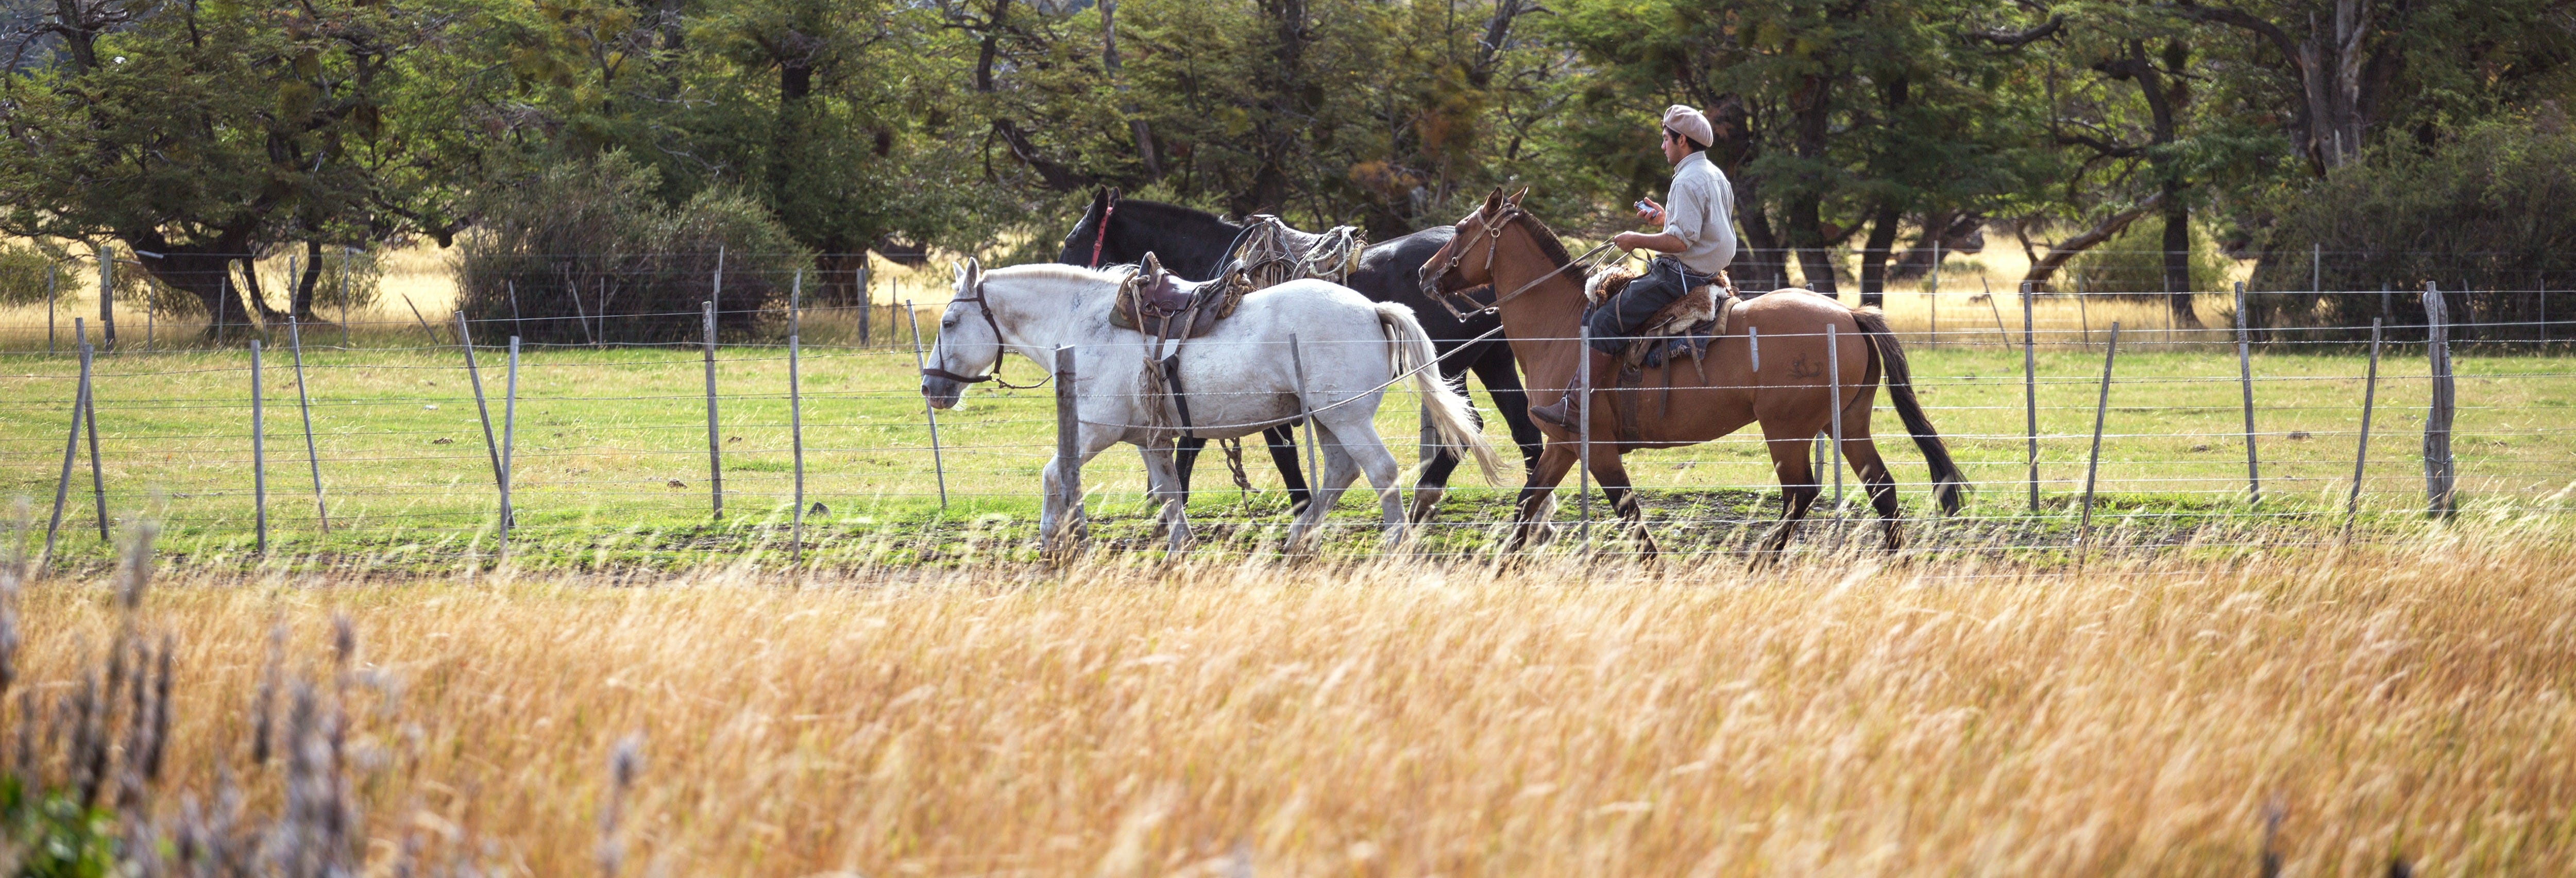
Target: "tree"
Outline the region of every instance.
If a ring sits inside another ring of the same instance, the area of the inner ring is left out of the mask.
[[[122,240],[157,279],[192,296],[210,315],[311,318],[312,273],[305,274],[282,313],[254,286],[237,298],[228,265],[285,242],[356,246],[422,233],[444,238],[460,228],[458,179],[476,160],[496,78],[480,73],[479,60],[496,55],[465,22],[500,12],[468,0],[324,0],[281,7],[155,4],[145,0],[64,0],[39,31],[21,36],[21,51],[43,36],[59,41],[50,63],[14,72],[6,79],[6,138],[0,140],[0,228],[14,234]]]

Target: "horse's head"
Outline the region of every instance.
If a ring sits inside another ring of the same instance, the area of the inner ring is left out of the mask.
[[[1130,262],[1116,245],[1111,227],[1116,207],[1123,197],[1117,188],[1104,187],[1095,191],[1095,195],[1085,214],[1062,240],[1057,263],[1093,267]]]
[[[1002,339],[984,292],[985,271],[971,256],[956,266],[953,296],[941,318],[935,342],[928,356],[930,365],[922,369],[921,391],[934,408],[946,409],[955,406],[967,385],[991,379],[1002,354]]]
[[[1455,224],[1456,235],[1426,261],[1419,273],[1423,295],[1436,300],[1442,296],[1494,283],[1493,270],[1503,237],[1523,214],[1519,203],[1528,191],[1507,196],[1502,188],[1496,188],[1479,208]]]

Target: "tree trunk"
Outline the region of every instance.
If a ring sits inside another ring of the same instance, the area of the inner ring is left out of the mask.
[[[2181,327],[2197,327],[2201,325],[2195,313],[2190,269],[2190,214],[2187,203],[2179,196],[2179,184],[2169,182],[2163,192],[2163,210],[2164,224],[2162,243],[2165,284],[2174,325]]]
[[[321,245],[317,240],[307,240],[299,276],[294,281],[294,287],[290,303],[290,312],[301,322],[312,322],[314,315],[312,304],[313,296],[321,274]]]
[[[1891,200],[1882,203],[1873,216],[1871,232],[1864,241],[1860,274],[1861,304],[1865,306],[1883,305],[1890,248],[1896,237],[1897,227],[1902,217],[1896,203]]]
[[[1811,290],[1838,298],[1835,274],[1828,251],[1821,213],[1824,181],[1811,171],[1802,173],[1797,185],[1784,204],[1786,231]],[[1794,98],[1796,121],[1796,154],[1811,167],[1825,160],[1831,127],[1831,79],[1822,74],[1809,74]]]
[[[1120,98],[1120,112],[1127,117],[1132,141],[1147,182],[1161,179],[1162,173],[1152,133],[1134,101],[1128,96],[1129,86],[1123,76],[1123,64],[1117,46],[1115,23],[1117,0],[1104,0],[1100,5],[1103,49],[1102,53],[1103,67]]]
[[[187,293],[197,300],[208,322],[204,337],[217,342],[232,337],[238,329],[255,326],[262,321],[280,316],[263,302],[244,303],[232,279],[231,264],[250,248],[247,231],[230,230],[203,244],[175,245],[156,229],[148,232],[118,235],[135,253],[144,270],[166,287]]]

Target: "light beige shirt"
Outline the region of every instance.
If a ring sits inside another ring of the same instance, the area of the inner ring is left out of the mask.
[[[1707,159],[1705,151],[1691,154],[1674,166],[1674,176],[1665,204],[1667,221],[1662,231],[1680,238],[1688,247],[1672,255],[1693,271],[1712,276],[1725,268],[1736,254],[1737,240],[1730,220],[1734,200],[1730,181]]]

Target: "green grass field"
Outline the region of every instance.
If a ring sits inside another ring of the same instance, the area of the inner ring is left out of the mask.
[[[703,366],[697,349],[545,349],[523,352],[514,440],[515,555],[523,565],[683,564],[784,545],[793,479],[784,346],[726,345],[717,366],[726,517],[711,518]],[[320,533],[289,355],[271,348],[264,364],[269,557],[327,558],[339,563],[431,565],[494,553],[497,498],[481,425],[457,348],[368,348],[308,350],[305,364],[331,534]],[[939,413],[941,447],[935,464],[909,346],[809,345],[802,366],[809,540],[825,563],[953,561],[1029,549],[1040,469],[1052,450],[1052,391],[972,391],[961,409]],[[2203,527],[2336,522],[2351,482],[2366,362],[2353,347],[2258,350],[2253,360],[2264,504],[2247,507],[2240,393],[2232,347],[2165,343],[2151,331],[2124,341],[2110,398],[2097,515],[2139,529],[2144,543],[2204,538]],[[117,354],[97,361],[99,449],[111,518],[150,516],[166,523],[165,547],[199,563],[243,563],[254,543],[249,353],[236,349]],[[2037,354],[2043,517],[2026,518],[2021,353],[1990,334],[1937,346],[1909,341],[1923,398],[1977,488],[1963,522],[1936,544],[2059,545],[2070,500],[2080,494],[2102,356],[2099,345],[2046,347]],[[2458,356],[2460,410],[2455,445],[2469,510],[2563,510],[2576,475],[2576,439],[2562,428],[2576,399],[2576,359],[2463,351]],[[1743,520],[1775,514],[1776,490],[1758,437],[1743,433],[1710,444],[1630,456],[1659,537],[1670,547],[1728,545],[1744,536]],[[73,358],[0,354],[0,447],[8,496],[28,497],[42,526],[60,473],[76,370]],[[2383,363],[2363,508],[2396,521],[2422,503],[2420,430],[2429,387],[2421,348],[2391,346]],[[1255,444],[1243,462],[1257,494],[1238,493],[1217,454],[1201,460],[1191,513],[1212,545],[1254,548],[1277,538],[1287,519],[1269,456]],[[1112,450],[1086,470],[1096,539],[1108,547],[1143,545],[1142,469],[1132,451]],[[1429,547],[1467,551],[1487,543],[1518,484],[1487,487],[1463,470]],[[68,501],[60,553],[103,560],[84,460]],[[1881,394],[1880,448],[1895,461],[1909,511],[1927,512],[1920,455],[1893,428]],[[1383,406],[1379,426],[1404,463],[1413,463],[1416,401],[1399,393]],[[1346,546],[1366,552],[1374,506],[1347,495],[1336,512]],[[496,431],[502,422],[503,352],[486,346],[479,355]],[[1570,478],[1561,520],[1577,516]],[[1014,360],[1009,370],[1026,381],[1039,371]]]

